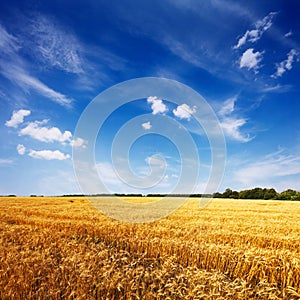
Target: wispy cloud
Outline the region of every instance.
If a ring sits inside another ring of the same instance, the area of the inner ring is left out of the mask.
[[[291,89],[291,85],[282,85],[278,84],[273,86],[268,86],[261,88],[261,92],[280,93],[283,93],[289,91]]]
[[[37,159],[54,160],[65,160],[70,158],[70,156],[69,154],[65,154],[58,150],[53,151],[49,150],[42,150],[38,151],[34,150],[30,150],[28,155],[32,157]]]
[[[248,142],[252,140],[254,138],[241,132],[241,127],[243,127],[247,122],[246,118],[237,117],[233,114],[235,110],[235,102],[237,101],[237,97],[232,97],[225,101],[222,106],[219,110],[218,114],[220,118],[220,125],[223,130],[225,134],[225,135],[231,139],[241,142]]]
[[[13,163],[13,160],[11,159],[0,159],[0,166],[3,165],[8,165]]]
[[[295,49],[291,49],[287,56],[287,59],[277,64],[276,65],[277,68],[276,73],[271,77],[280,77],[287,71],[292,69],[295,58],[297,58],[298,54],[296,50]]]
[[[223,104],[220,110],[219,111],[219,115],[221,116],[225,116],[232,113],[234,111],[234,107],[235,103],[237,100],[237,96],[233,97],[232,97],[226,100]]]
[[[294,34],[292,33],[294,32],[290,31],[288,32],[283,36],[287,38],[288,37],[292,36]]]
[[[256,53],[253,48],[249,48],[243,53],[240,59],[240,68],[243,68],[254,69],[256,72],[259,67],[259,63],[261,62],[262,58],[262,52],[257,51]]]
[[[187,47],[186,45],[179,41],[169,36],[166,36],[162,41],[163,44],[166,45],[171,52],[179,57],[185,61],[193,65],[201,68],[206,69],[206,66],[202,63],[202,59],[196,54]]]
[[[44,83],[38,79],[29,74],[27,70],[25,62],[19,53],[20,48],[18,39],[14,36],[6,31],[5,28],[0,25],[0,73],[9,80],[13,83],[17,85],[27,92],[29,88],[30,89],[34,90],[47,98],[62,105],[67,106],[71,104],[72,100],[66,96],[60,93],[49,87]]]
[[[2,25],[0,23],[0,53],[2,52],[7,54],[9,55],[13,54],[18,51],[18,50],[20,47],[18,41],[16,37],[8,33]]]
[[[150,103],[151,103],[152,114],[154,115],[159,113],[163,113],[167,111],[168,110],[166,105],[164,104],[162,100],[155,96],[151,96],[147,98],[147,102]]]
[[[26,91],[28,88],[33,90],[44,96],[49,99],[61,105],[66,106],[70,106],[72,101],[73,100],[64,95],[52,89],[38,79],[28,74],[26,70],[23,67],[12,62],[7,63],[0,60],[0,72],[7,78],[12,82],[16,84]]]
[[[42,15],[38,15],[31,20],[31,24],[29,27],[28,33],[31,37],[31,41],[35,44],[33,48],[39,59],[46,64],[70,73],[80,74],[84,73],[83,68],[82,54],[83,50],[81,44],[76,37],[67,29],[58,24],[56,20]]]
[[[109,192],[116,193],[116,192],[123,193],[136,193],[141,192],[138,190],[133,188],[128,184],[124,183],[118,176],[112,164],[108,162],[102,161],[104,162],[98,162],[96,165],[96,169],[102,182],[103,182],[106,188]],[[95,191],[98,192],[106,192],[104,191]],[[94,183],[95,187],[97,182]]]
[[[125,169],[122,167],[124,159],[122,158],[117,159],[114,165],[107,161],[98,162],[96,166],[97,171],[101,180],[111,192],[140,193],[151,192],[152,189],[169,189],[173,185],[169,182],[170,176],[164,172],[167,166],[166,160],[161,157],[155,155],[144,159],[147,165],[143,164],[134,165],[134,171]],[[175,173],[178,169],[177,169],[171,173]]]
[[[248,162],[237,169],[234,173],[234,179],[244,184],[244,186],[248,186],[251,187],[264,184],[272,184],[280,178],[285,178],[292,175],[300,175],[300,156],[289,154],[284,150],[280,150],[269,154],[261,158],[257,158],[253,161]]]
[[[275,12],[271,12],[265,17],[261,20],[257,21],[255,24],[255,29],[249,30],[247,30],[245,34],[240,38],[239,37],[238,43],[232,48],[237,49],[249,42],[253,43],[259,40],[265,31],[266,31],[271,27],[273,23],[273,18],[278,14]]]
[[[23,123],[25,117],[31,114],[31,112],[32,111],[28,110],[20,109],[22,110],[14,111],[13,113],[10,120],[6,121],[5,124],[8,127],[12,127],[17,128],[19,124]]]
[[[221,127],[224,131],[225,135],[234,140],[242,142],[247,142],[252,141],[253,137],[252,138],[248,135],[243,134],[241,131],[241,127],[245,125],[248,122],[243,118],[239,118],[239,119],[232,117],[225,117],[221,122]]]

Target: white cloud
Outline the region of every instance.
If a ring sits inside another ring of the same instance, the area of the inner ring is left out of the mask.
[[[261,92],[268,92],[279,93],[283,93],[289,91],[291,89],[291,85],[282,85],[278,84],[274,86],[267,86],[261,89]]]
[[[10,54],[16,52],[20,47],[18,41],[16,37],[8,33],[2,25],[0,23],[0,52],[7,53],[5,54]]]
[[[219,115],[224,116],[230,114],[235,111],[234,110],[235,102],[237,101],[237,97],[236,96],[231,98],[230,98],[224,102],[220,110],[219,111]]]
[[[24,119],[24,117],[30,115],[32,111],[28,110],[20,109],[22,110],[14,111],[10,120],[5,123],[6,126],[11,127],[17,128],[19,124],[23,123]]]
[[[0,165],[7,165],[13,163],[13,160],[9,159],[0,159]]]
[[[66,96],[52,89],[38,79],[30,75],[26,70],[25,66],[26,64],[18,53],[19,48],[19,43],[16,37],[10,35],[0,24],[0,52],[5,54],[5,59],[0,58],[0,73],[8,79],[13,83],[16,84],[27,92],[28,88],[32,89],[55,102],[65,106],[69,106],[73,99],[70,99]]]
[[[150,130],[152,127],[152,126],[149,120],[148,122],[142,123],[142,127],[146,130]]]
[[[293,35],[293,33],[294,32],[290,31],[288,32],[283,36],[285,37],[289,37]]]
[[[40,125],[45,123],[45,119],[44,121],[40,122],[37,121],[29,123],[27,126],[19,131],[19,135],[22,136],[27,135],[37,140],[45,142],[52,142],[57,141],[63,143],[70,140],[72,136],[71,132],[70,131],[66,131],[62,133],[59,128],[55,127],[41,127]]]
[[[70,144],[72,147],[77,148],[81,147],[86,148],[86,141],[84,139],[77,137],[79,138],[75,138],[77,139],[71,141]]]
[[[96,166],[97,171],[103,182],[107,185],[123,185],[123,183],[119,178],[116,173],[112,165],[108,162],[98,162]]]
[[[291,70],[292,69],[292,65],[294,61],[298,54],[296,50],[294,49],[292,49],[288,54],[288,55],[287,59],[283,61],[278,64],[276,64],[277,68],[277,70],[273,77],[281,77],[287,70]]]
[[[147,98],[147,102],[150,103],[151,103],[152,114],[154,115],[159,113],[163,113],[167,111],[167,107],[166,106],[163,102],[162,99],[160,99],[155,96],[151,96]]]
[[[32,89],[36,91],[47,98],[59,104],[65,106],[69,106],[71,103],[73,101],[66,96],[52,89],[46,85],[38,79],[31,76],[21,67],[13,64],[6,64],[0,61],[0,72],[6,77],[13,82],[17,83],[20,87],[24,89],[28,88]]]
[[[183,105],[179,105],[176,109],[173,110],[173,114],[177,117],[181,119],[185,119],[190,120],[192,114],[196,112],[196,107],[191,108],[190,106],[186,104],[181,104]]]
[[[275,182],[279,180],[280,182],[289,176],[298,175],[300,174],[300,157],[292,154],[284,153],[284,149],[276,152],[272,153],[260,158],[256,158],[255,161],[248,162],[243,166],[239,167],[234,173],[234,180],[240,182],[249,187],[265,185],[271,185],[275,186]],[[292,186],[286,185],[286,188],[292,188]]]
[[[96,164],[96,169],[101,180],[104,184],[107,190],[103,191],[97,191],[97,193],[101,192],[105,192],[109,191],[111,193],[140,193],[141,191],[132,187],[128,184],[127,183],[122,181],[117,174],[112,164],[108,162],[100,162]],[[97,186],[97,181],[99,180],[98,178],[95,182],[94,186]]]
[[[25,154],[26,148],[23,144],[18,144],[17,146],[17,150],[18,154],[23,155]]]
[[[148,165],[151,165],[151,167],[156,167],[160,169],[162,169],[166,168],[166,162],[162,157],[158,156],[150,156],[146,158],[145,161]]]
[[[178,40],[174,39],[168,35],[164,38],[163,42],[168,48],[171,52],[185,61],[195,66],[205,69],[205,65],[202,63],[201,56],[196,55],[192,50],[187,47],[187,45]]]
[[[79,74],[83,73],[82,60],[81,58],[82,48],[76,37],[67,29],[58,24],[55,19],[50,19],[44,16],[39,15],[33,20],[31,20],[32,24],[29,28],[29,33],[32,37],[35,43],[34,49],[40,59],[52,66],[67,72]]]
[[[54,160],[65,160],[70,158],[70,156],[69,154],[65,154],[61,152],[58,150],[53,151],[49,150],[39,150],[41,151],[30,150],[28,155],[32,157],[37,159]]]
[[[220,117],[221,121],[220,120],[220,125],[223,130],[225,135],[231,139],[242,142],[248,142],[253,139],[248,135],[246,137],[241,131],[241,127],[245,125],[247,123],[246,119],[242,118],[237,118],[236,116],[232,116],[235,110],[235,104],[237,100],[237,96],[230,98],[224,102],[218,113]]]
[[[244,142],[248,142],[252,140],[252,137],[248,136],[245,136],[245,135],[241,133],[240,128],[246,124],[246,120],[243,118],[237,118],[239,119],[232,117],[233,118],[227,117],[223,119],[220,124],[222,129],[224,130],[225,135],[237,141]]]
[[[248,48],[243,54],[240,60],[240,68],[246,67],[245,68],[257,70],[262,59],[262,52],[257,51],[255,53],[253,48]]]
[[[249,30],[247,30],[245,34],[240,38],[237,44],[232,48],[237,49],[239,48],[248,42],[254,43],[260,39],[263,33],[271,27],[273,23],[272,23],[274,16],[278,13],[274,12],[271,12],[265,17],[261,20],[257,21],[255,24],[255,29]]]

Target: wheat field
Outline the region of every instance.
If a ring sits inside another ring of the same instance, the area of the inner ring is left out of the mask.
[[[192,199],[170,216],[149,224],[128,224],[107,218],[96,210],[85,198],[73,197],[30,197],[26,198],[0,197],[0,299],[250,299],[300,299],[300,202],[239,200],[214,199],[206,208],[200,209],[197,199]]]

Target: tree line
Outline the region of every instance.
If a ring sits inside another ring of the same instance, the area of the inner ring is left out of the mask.
[[[81,194],[67,194],[59,196],[61,197],[82,197],[86,196],[91,197],[109,197],[113,196],[126,197],[166,197],[164,196],[173,197],[187,197],[194,198],[203,197],[212,198],[210,197],[217,198],[246,199],[254,199],[277,200],[285,200],[300,201],[300,191],[288,189],[280,193],[273,188],[263,188],[255,187],[257,188],[243,190],[239,191],[232,190],[228,188],[222,193],[218,192],[211,194],[149,194],[145,195],[141,194],[119,194],[121,193],[107,194],[102,193],[100,194],[87,195]],[[15,195],[0,195],[0,197],[18,197]],[[42,195],[30,195],[30,197],[45,197]]]
[[[215,198],[222,198],[243,199],[254,199],[277,200],[300,200],[300,192],[290,189],[288,189],[280,193],[278,192],[273,188],[262,188],[256,187],[256,188],[238,191],[231,190],[230,188],[226,188],[225,192],[221,193],[218,192],[213,194],[214,199]]]

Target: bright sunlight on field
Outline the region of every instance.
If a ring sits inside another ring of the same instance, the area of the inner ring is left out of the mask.
[[[299,243],[300,221],[300,202],[239,200],[215,200],[203,209],[199,209],[197,199],[193,199],[169,217],[150,224],[127,224],[112,220],[102,215],[84,198],[59,198],[51,197],[17,198],[1,197],[0,205],[0,299],[250,299],[300,299],[300,247]]]

